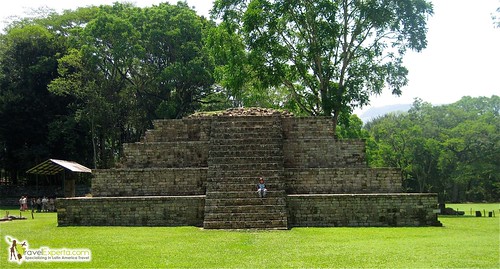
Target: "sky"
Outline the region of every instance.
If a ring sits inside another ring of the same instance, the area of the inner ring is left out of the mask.
[[[404,59],[404,64],[409,70],[409,84],[402,89],[402,95],[398,97],[391,95],[388,90],[378,96],[372,96],[370,106],[354,111],[359,115],[371,107],[379,107],[396,104],[411,104],[416,97],[435,105],[448,104],[458,101],[462,96],[470,96],[474,97],[500,95],[500,28],[495,28],[491,17],[500,5],[500,0],[432,0],[434,7],[434,15],[428,19],[427,48],[420,53],[412,52],[407,52]],[[0,29],[4,28],[6,20],[11,16],[18,16],[25,17],[27,11],[41,7],[48,7],[57,11],[91,5],[111,4],[117,0],[80,0],[76,1],[58,0],[19,0],[2,2],[0,13]],[[213,1],[206,0],[187,0],[188,5],[194,7],[200,15],[208,17],[208,13]],[[158,0],[136,0],[131,2],[141,7],[154,5],[166,1]],[[176,4],[177,0],[168,0],[168,2]]]

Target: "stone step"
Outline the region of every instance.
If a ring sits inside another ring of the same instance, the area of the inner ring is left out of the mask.
[[[214,184],[218,187],[222,187],[229,184],[240,184],[250,186],[254,186],[258,184],[259,178],[264,175],[259,174],[255,174],[251,176],[243,176],[239,174],[235,174],[237,175],[215,178],[208,178],[207,181],[210,184]],[[285,182],[279,175],[274,176],[264,176],[265,183],[270,186],[274,185],[275,186],[279,186]]]
[[[283,139],[283,135],[281,129],[277,128],[262,128],[240,127],[233,127],[231,128],[226,128],[218,130],[210,136],[209,140],[238,139],[245,139],[252,138],[265,139],[263,138],[272,139]]]
[[[265,221],[274,220],[287,221],[287,214],[283,213],[267,213],[264,212],[260,213],[213,213],[205,214],[205,221]]]
[[[154,129],[146,131],[144,135],[141,139],[144,143],[166,143],[175,142],[198,141],[204,141],[209,142],[210,138],[209,130],[198,131],[198,133],[189,132],[189,134],[187,130],[178,130],[176,133],[171,130]]]
[[[244,170],[240,171],[207,171],[207,184],[218,184],[251,184],[256,185],[260,177],[263,177],[267,183],[273,184],[282,183],[287,183],[282,180],[283,170]]]
[[[271,178],[280,177],[283,173],[284,169],[248,169],[236,171],[237,170],[227,170],[221,171],[223,170],[216,171],[209,169],[207,173],[207,177],[211,182],[218,180],[222,178],[231,177],[250,177],[259,178],[257,177]]]
[[[254,121],[271,120],[281,120],[281,116],[278,112],[274,115],[263,115],[259,114],[251,115],[239,115],[241,114],[235,115],[218,115],[215,119],[221,121],[236,120]]]
[[[212,213],[260,213],[264,212],[271,213],[281,213],[286,212],[285,206],[281,205],[238,205],[236,206],[205,206],[205,215]]]
[[[214,140],[235,139],[264,138],[282,139],[282,135],[280,131],[272,129],[267,130],[263,129],[259,132],[249,128],[244,128],[246,129],[242,130],[246,132],[238,132],[238,130],[227,130],[223,132],[216,132],[211,135],[210,140]]]
[[[184,118],[180,119],[156,119],[152,122],[155,129],[157,128],[168,127],[174,125],[178,126],[179,124],[184,125],[190,125],[197,126],[207,124],[212,122],[214,118],[203,118],[205,119],[199,118]]]
[[[133,168],[149,168],[153,167],[158,168],[178,168],[201,167],[207,167],[209,143],[208,142],[187,142],[152,143],[134,143],[124,144],[123,155],[120,161],[124,167]]]
[[[216,178],[209,178],[208,181],[216,183],[221,181],[224,182],[245,183],[257,183],[257,182],[262,175],[258,174],[254,175],[249,175],[251,176],[245,175],[236,174],[232,176],[228,175],[224,177]],[[277,182],[281,182],[281,174],[277,173],[276,175],[270,176],[266,176],[264,177],[265,181],[270,183]],[[283,170],[267,170],[276,172],[281,171],[283,172]],[[206,171],[209,173],[212,171]]]
[[[153,120],[153,124],[154,128],[146,131],[142,139],[144,142],[161,142],[184,141],[208,141],[210,134],[211,119],[204,120],[200,119],[170,119],[166,120]]]
[[[269,156],[282,157],[283,149],[276,147],[272,147],[261,149],[251,149],[251,147],[246,148],[243,155],[241,150],[228,150],[227,147],[223,149],[217,147],[213,147],[209,152],[209,161],[213,158],[224,157],[231,158],[244,156],[247,157],[256,157]]]
[[[237,190],[233,191],[207,191],[206,196],[207,194],[207,200],[208,198],[213,199],[230,199],[243,198],[248,199],[252,198],[253,199],[258,197],[258,195],[257,190],[253,189],[251,191],[247,190],[241,191]],[[267,193],[267,197],[277,198],[282,197],[286,197],[286,194],[284,190],[281,190],[276,189],[272,190],[268,190]]]
[[[308,141],[307,142],[324,140],[325,139],[330,140],[334,143],[337,141],[333,132],[326,130],[308,130],[307,132],[299,131],[288,130],[283,136],[283,140],[287,140],[290,142],[296,141],[298,143],[304,143],[304,141]]]
[[[252,191],[256,190],[256,183],[239,184],[229,183],[215,183],[213,184],[209,184],[207,187],[207,192],[224,192],[245,191]],[[274,190],[282,190],[286,188],[286,184],[284,183],[266,183],[266,186],[269,191]]]
[[[207,192],[206,195],[206,199],[228,199],[243,198],[247,198],[262,199],[260,198],[259,198],[257,192],[252,190],[253,191],[230,191],[224,192],[226,191],[214,192]],[[285,197],[286,195],[285,191],[283,190],[269,190],[267,193],[267,197],[270,198]]]
[[[211,181],[212,179],[213,178],[206,179],[211,182],[217,182],[218,182],[223,179],[223,182],[228,182],[249,183],[257,183],[259,179],[262,175],[254,175],[246,176],[238,174],[237,174],[233,176],[228,175],[223,178],[219,178],[214,180],[216,181]],[[267,184],[268,183],[277,182],[281,182],[282,180],[281,174],[276,174],[278,175],[269,176],[265,176],[264,178]],[[283,172],[283,170],[271,170],[276,172],[280,171]],[[212,172],[210,171],[206,171],[207,173]]]
[[[238,164],[259,163],[279,163],[283,164],[284,161],[283,156],[248,156],[243,156],[239,155],[241,156],[230,156],[210,157],[209,163],[214,164]]]
[[[233,144],[220,144],[216,145],[212,144],[209,145],[209,150],[210,154],[214,152],[221,151],[239,151],[237,152],[246,151],[244,152],[249,151],[249,152],[256,151],[278,151],[276,155],[282,155],[282,145],[278,143],[273,144],[271,143],[244,143],[240,144],[236,143],[231,143]]]
[[[253,205],[273,205],[286,206],[286,197],[275,197],[269,196],[265,198],[258,198],[256,192],[253,198],[239,198],[223,199],[219,199],[207,198],[205,201],[205,206],[232,206]]]
[[[210,171],[207,175],[209,181],[215,182],[219,181],[228,182],[238,177],[253,178],[255,182],[261,177],[268,179],[282,176],[284,170],[277,166],[271,167],[267,167],[255,164],[251,164],[247,165],[241,165],[241,170],[238,170],[237,167],[230,165],[225,167],[224,169],[220,168],[220,165],[215,166],[209,165],[208,168],[211,169],[218,166],[219,171]]]
[[[187,141],[183,140],[182,141],[178,141],[156,142],[139,142],[125,143],[123,144],[124,150],[141,150],[139,149],[148,150],[155,150],[158,148],[168,148],[175,147],[182,148],[186,147],[193,148],[202,147],[209,144],[209,140],[203,141]]]
[[[246,163],[224,164],[212,163],[212,162],[208,164],[208,168],[210,169],[214,169],[222,171],[230,171],[251,170],[278,170],[283,168],[283,163]]]
[[[252,136],[248,135],[248,136],[240,138],[231,138],[211,139],[210,142],[210,146],[213,147],[221,146],[226,145],[246,145],[250,144],[251,145],[257,144],[276,145],[281,145],[282,143],[282,138],[270,137],[267,135],[256,136]]]
[[[247,125],[280,125],[281,127],[281,120],[280,118],[272,117],[265,117],[257,116],[259,117],[251,116],[240,116],[236,117],[218,117],[214,120],[213,120],[211,124],[214,125],[226,125],[230,124]]]
[[[245,176],[236,173],[234,176],[229,176],[213,177],[207,178],[207,182],[218,184],[246,184],[257,185],[260,177],[264,177],[266,184],[271,184],[284,183],[280,176],[282,174],[277,174],[274,176],[270,177],[259,173],[255,173],[250,176]],[[270,171],[276,171],[275,169]],[[218,172],[223,172],[222,170]]]
[[[257,221],[204,221],[204,229],[275,229],[284,230],[288,229],[287,220],[261,220]]]
[[[225,126],[221,126],[215,127],[212,125],[211,139],[216,138],[222,138],[236,134],[241,134],[245,137],[245,134],[254,134],[258,136],[275,137],[283,137],[282,130],[279,126],[243,126],[239,125]]]

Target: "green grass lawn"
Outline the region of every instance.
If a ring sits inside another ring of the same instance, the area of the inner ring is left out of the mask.
[[[478,206],[478,210],[496,210],[495,218],[465,216],[439,217],[444,227],[399,228],[296,228],[286,231],[235,231],[205,230],[194,227],[57,227],[56,213],[35,213],[35,219],[20,220],[0,223],[1,238],[0,249],[0,268],[201,268],[373,268],[499,268],[500,246],[499,239],[500,217],[499,204],[465,204],[461,205],[446,205],[455,209],[468,210],[473,205]],[[65,248],[73,249],[86,248],[92,251],[92,261],[87,263],[79,262],[70,263],[52,262],[25,262],[20,265],[8,262],[8,245],[5,239],[6,235],[28,242],[31,250],[44,246],[52,249]],[[11,210],[11,214],[18,214],[19,210]],[[0,212],[4,216],[5,209]]]

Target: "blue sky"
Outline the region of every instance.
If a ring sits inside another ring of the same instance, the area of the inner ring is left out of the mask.
[[[412,103],[414,98],[418,97],[433,104],[445,104],[454,102],[467,95],[475,97],[482,96],[500,95],[500,28],[494,28],[491,16],[500,5],[500,0],[432,0],[434,7],[434,15],[428,20],[428,47],[420,53],[408,52],[404,60],[405,65],[409,70],[409,85],[404,88],[402,96],[394,97],[388,91],[379,96],[372,96],[370,106],[355,112],[360,114],[372,106],[377,107],[394,104],[405,104]],[[29,9],[44,6],[60,11],[88,5],[111,4],[117,0],[80,0],[76,1],[48,0],[18,0],[2,2],[2,8],[0,12],[0,22],[13,15],[24,16]],[[211,1],[203,0],[188,0],[188,4],[196,9],[199,14],[207,16],[211,5]],[[156,0],[133,1],[139,6],[148,6],[164,1]],[[174,4],[177,0],[169,0]],[[5,25],[0,23],[1,29]]]

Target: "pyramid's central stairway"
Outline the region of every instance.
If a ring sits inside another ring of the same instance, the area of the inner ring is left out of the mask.
[[[253,116],[231,117],[220,117],[212,122],[209,149],[208,167],[204,225],[205,228],[228,229],[262,228],[271,229],[288,229],[287,221],[286,198],[283,180],[284,168],[281,118],[276,116],[257,117]],[[264,177],[268,191],[266,198],[259,198],[256,192],[259,177]]]

